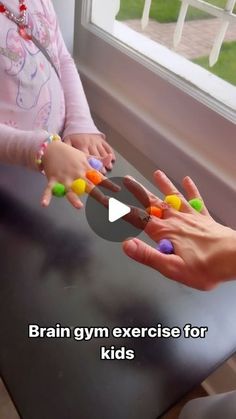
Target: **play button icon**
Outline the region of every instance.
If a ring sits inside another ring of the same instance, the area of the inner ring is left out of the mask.
[[[132,192],[131,193],[127,187],[126,183],[122,177],[111,177],[110,180],[115,184],[120,186],[120,191],[116,192],[111,191],[104,187],[104,183],[102,182],[96,186],[97,191],[101,192],[108,197],[106,205],[103,205],[90,195],[88,195],[85,209],[86,213],[86,217],[90,227],[96,234],[104,239],[114,242],[121,242],[130,237],[137,237],[145,227],[149,219],[149,217],[145,209],[149,207],[150,205],[149,199],[146,193],[142,194],[142,205]],[[133,223],[134,217],[135,213],[135,223]]]
[[[108,216],[109,222],[114,222],[131,212],[131,208],[114,198],[109,198],[108,211]]]

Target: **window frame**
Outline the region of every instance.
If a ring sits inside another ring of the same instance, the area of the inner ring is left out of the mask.
[[[97,117],[145,155],[149,159],[156,162],[157,167],[162,168],[174,179],[179,179],[187,174],[193,176],[203,191],[208,191],[208,202],[211,207],[218,207],[218,215],[225,220],[225,204],[214,196],[214,185],[227,196],[230,207],[235,201],[235,190],[236,178],[234,158],[236,152],[235,129],[235,112],[231,113],[225,104],[220,104],[211,97],[164,68],[151,62],[96,26],[90,23],[91,0],[83,0],[75,3],[75,24],[74,55],[86,92],[92,112]],[[236,224],[235,215],[230,211],[226,217],[226,222]],[[170,159],[175,154],[175,160]]]

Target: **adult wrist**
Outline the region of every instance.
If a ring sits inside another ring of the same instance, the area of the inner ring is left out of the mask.
[[[228,237],[227,241],[225,245],[226,246],[225,250],[225,254],[222,261],[222,265],[224,274],[224,278],[225,280],[236,279],[236,231],[230,228],[228,228]]]
[[[220,236],[215,244],[211,246],[211,256],[213,256],[209,258],[209,266],[212,266],[212,271],[213,275],[216,279],[216,282],[219,283],[233,279],[236,279],[236,231],[228,227],[223,227],[222,235]]]

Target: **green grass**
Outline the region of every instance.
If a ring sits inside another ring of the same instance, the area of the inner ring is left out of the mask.
[[[177,20],[181,4],[180,0],[152,0],[151,12],[150,13],[150,18],[162,23],[167,22],[174,22]],[[142,15],[144,4],[144,0],[121,0],[121,5],[119,13],[117,17],[118,20],[136,19],[140,19]],[[187,20],[199,19],[204,18],[210,17],[209,15],[195,8],[189,7],[187,16]],[[220,7],[224,8],[227,0],[206,0],[210,3]],[[235,11],[236,13],[236,6]]]
[[[208,66],[209,57],[201,57],[192,61],[196,63],[234,85],[236,85],[236,42],[223,43],[219,59],[215,66],[211,68]],[[181,4],[180,0],[152,0],[151,12],[150,13],[150,18],[162,23],[169,22],[176,22],[177,20]],[[142,15],[144,4],[144,0],[121,0],[121,5],[119,13],[117,17],[118,20],[136,19],[140,19]],[[210,17],[209,15],[195,8],[189,7],[187,17],[188,20],[199,19]],[[225,8],[226,0],[205,0],[219,7]],[[236,5],[233,12],[236,13]]]
[[[217,62],[214,66],[210,68],[208,64],[209,62],[209,57],[202,57],[192,60],[196,63],[208,70],[212,73],[216,75],[234,85],[236,85],[236,42],[226,42],[223,44],[219,58]]]

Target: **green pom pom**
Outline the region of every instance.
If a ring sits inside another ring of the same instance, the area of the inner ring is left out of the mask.
[[[64,185],[60,183],[55,183],[52,189],[52,194],[57,197],[63,197],[66,193],[66,189]]]
[[[193,208],[198,212],[200,212],[203,208],[203,201],[201,199],[195,198],[193,199],[188,201],[192,208]]]

